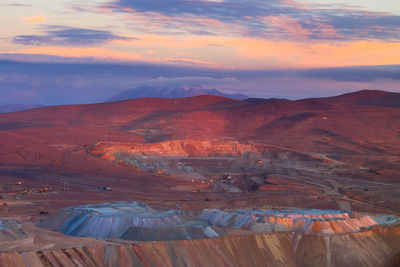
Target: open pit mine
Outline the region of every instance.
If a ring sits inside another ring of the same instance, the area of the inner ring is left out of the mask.
[[[56,106],[0,115],[0,266],[266,266],[327,266],[331,267],[378,266],[400,266],[400,109],[387,102],[386,91],[362,91],[336,97],[293,101],[252,99],[236,100],[214,96],[204,96],[176,99],[147,98],[87,105]]]

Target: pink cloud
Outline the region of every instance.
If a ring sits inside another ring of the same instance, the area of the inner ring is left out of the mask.
[[[269,16],[267,17],[263,17],[263,20],[265,23],[277,28],[280,29],[278,32],[290,33],[290,35],[299,40],[303,40],[307,39],[311,32],[307,29],[303,27],[302,26],[297,19],[289,17],[283,16]]]
[[[36,16],[31,16],[23,17],[20,19],[26,21],[28,23],[38,23],[43,22],[47,20],[48,19],[41,14],[40,14]]]

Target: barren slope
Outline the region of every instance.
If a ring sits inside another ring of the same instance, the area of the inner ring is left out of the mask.
[[[163,99],[151,98],[99,104],[49,107],[9,114],[0,114],[0,215],[29,224],[45,219],[64,207],[113,201],[140,201],[156,208],[199,212],[204,209],[291,209],[298,208],[327,209],[400,215],[400,109],[386,103],[387,95],[381,92],[361,92],[344,97],[321,99],[258,101],[240,101],[211,96],[203,96],[180,99]],[[88,265],[133,263],[147,265],[192,265],[207,259],[206,265],[257,266],[264,264],[291,266],[331,262],[331,266],[342,266],[348,259],[352,266],[383,266],[400,251],[398,228],[383,228],[359,233],[333,236],[327,239],[318,235],[305,235],[297,236],[292,233],[225,236],[218,238],[119,245],[89,240],[67,239],[68,246],[60,246],[62,238],[56,238],[50,250],[45,249],[50,237],[33,227],[36,234],[14,246],[0,255],[0,261],[5,266],[21,265],[25,262],[35,262],[39,265],[79,262]],[[37,252],[31,248],[43,241]],[[138,236],[136,228],[128,236]],[[29,247],[24,253],[16,248]],[[164,235],[166,231],[158,230],[157,234]],[[163,256],[154,255],[154,248]],[[102,190],[109,186],[113,191]]]

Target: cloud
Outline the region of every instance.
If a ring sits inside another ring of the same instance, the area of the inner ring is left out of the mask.
[[[59,26],[47,26],[46,34],[42,35],[18,35],[13,38],[13,43],[25,45],[36,46],[52,45],[59,46],[92,46],[100,44],[106,42],[114,40],[131,40],[137,38],[129,37],[125,37],[114,34],[108,31],[79,28]]]
[[[364,89],[376,89],[400,92],[400,65],[317,69],[301,70],[225,70],[210,68],[181,67],[174,65],[148,64],[97,63],[83,62],[22,62],[7,60],[0,60],[0,104],[22,103],[61,104],[101,102],[115,94],[141,84],[170,85],[197,85],[209,89],[214,88],[232,93],[242,93],[250,96],[265,97],[286,97],[292,99],[308,97],[325,96]],[[0,58],[7,56],[0,54]]]
[[[273,41],[257,38],[247,38],[241,37],[237,38],[217,36],[167,36],[141,35],[139,40],[112,41],[106,48],[101,46],[96,47],[40,46],[19,47],[7,53],[13,54],[46,55],[65,57],[65,62],[72,58],[79,58],[94,62],[129,62],[168,63],[178,65],[191,65],[206,66],[206,62],[218,63],[211,65],[216,68],[262,69],[316,68],[339,67],[361,65],[388,65],[399,64],[400,60],[399,47],[400,43],[394,43],[378,41],[366,41],[343,43],[308,43]],[[154,51],[153,55],[145,52],[149,50]],[[219,44],[211,47],[208,44]]]
[[[186,58],[181,58],[167,57],[163,59],[164,61],[172,63],[176,63],[187,64],[187,63],[192,64],[209,65],[218,65],[217,63],[208,61],[199,60]]]
[[[227,0],[223,1],[187,0],[117,0],[102,6],[109,12],[120,14],[129,14],[132,24],[141,29],[143,22],[147,22],[149,30],[160,30],[160,26],[167,33],[171,33],[172,29],[178,29],[189,34],[194,34],[198,32],[204,34],[225,34],[291,40],[296,39],[300,33],[305,39],[325,41],[336,40],[368,40],[375,39],[393,41],[400,41],[400,17],[389,13],[366,11],[356,7],[345,5],[337,5],[333,6],[327,5],[303,5],[291,0]],[[199,23],[202,19],[203,23]]]
[[[314,14],[318,14],[316,18],[311,18],[310,20],[302,22],[303,27],[307,29],[312,29],[319,25],[324,25],[335,30],[337,34],[333,35],[334,38],[340,38],[344,40],[360,40],[377,39],[391,41],[400,41],[400,31],[398,30],[400,26],[400,16],[392,15],[387,13],[377,12],[371,12],[358,10],[338,9],[333,9],[331,10],[319,10]],[[318,29],[313,31],[313,33],[309,37],[317,39],[321,37],[320,31]]]
[[[297,72],[300,77],[310,78],[327,79],[337,81],[360,82],[368,82],[373,81],[379,79],[383,79],[400,80],[400,65],[394,65],[390,66],[380,66],[358,67],[327,68],[306,70]]]
[[[296,69],[264,70],[226,69],[217,69],[210,66],[184,66],[164,64],[138,63],[123,63],[91,62],[90,59],[78,58],[70,58],[67,60],[63,57],[40,55],[12,54],[0,54],[0,75],[3,73],[19,73],[33,75],[97,75],[101,76],[108,75],[136,77],[146,77],[158,82],[184,82],[180,79],[187,80],[206,81],[203,79],[212,79],[212,81],[235,82],[239,80],[269,78],[282,78],[286,77],[291,78],[295,77],[355,82],[365,82],[382,79],[389,79],[395,81],[400,80],[400,65],[363,66],[343,67],[328,68]]]
[[[47,20],[48,19],[41,14],[40,14],[36,16],[24,17],[22,17],[21,20],[23,20],[29,23],[38,23],[43,22]]]
[[[20,3],[9,3],[11,4],[7,4],[7,6],[14,7],[32,7],[34,6],[30,4]]]
[[[213,86],[225,84],[234,84],[238,82],[238,79],[237,79],[233,77],[215,78],[209,77],[193,76],[175,77],[173,78],[160,76],[156,79],[148,81],[146,81],[146,84],[153,84],[160,85],[158,84],[169,85],[203,85],[201,86],[211,85]]]

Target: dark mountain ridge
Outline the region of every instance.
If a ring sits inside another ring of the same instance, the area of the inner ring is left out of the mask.
[[[170,86],[146,85],[142,85],[115,95],[110,98],[105,102],[110,102],[141,98],[149,97],[166,98],[181,98],[197,96],[202,95],[209,95],[220,96],[234,99],[239,100],[243,100],[248,98],[248,96],[241,94],[227,94],[215,89],[205,89],[200,86]]]

